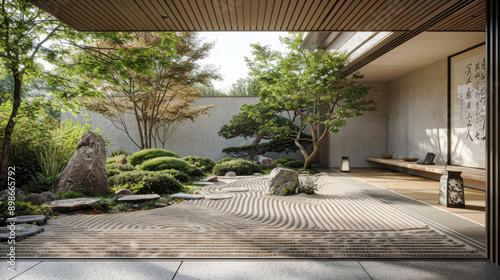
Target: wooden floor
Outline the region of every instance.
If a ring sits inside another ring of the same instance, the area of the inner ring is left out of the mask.
[[[432,205],[482,224],[485,225],[485,192],[477,190],[466,188],[465,193],[466,209],[454,208],[448,208],[438,204],[439,186],[439,181],[390,170],[385,168],[351,168],[348,174],[352,176],[407,196]],[[334,168],[334,170],[339,170]]]

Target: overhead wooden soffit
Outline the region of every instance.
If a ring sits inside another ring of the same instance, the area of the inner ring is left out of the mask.
[[[80,31],[263,31],[271,30],[278,31],[412,31],[425,19],[432,15],[442,12],[456,3],[470,3],[476,1],[442,0],[346,0],[328,1],[306,0],[148,0],[30,0],[33,4],[48,12],[63,22]],[[431,27],[436,31],[484,29],[484,4],[478,4],[455,18],[444,20],[442,24]]]

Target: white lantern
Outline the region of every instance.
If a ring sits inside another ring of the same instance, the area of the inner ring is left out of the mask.
[[[342,156],[341,166],[340,171],[343,172],[350,172],[350,168],[349,159],[347,156]]]

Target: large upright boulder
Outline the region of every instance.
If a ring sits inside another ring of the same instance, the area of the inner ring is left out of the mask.
[[[53,186],[56,191],[68,192],[88,190],[99,194],[104,194],[109,193],[109,189],[108,180],[106,172],[106,152],[104,139],[96,133],[90,131],[86,131],[81,138],[79,142],[75,153],[61,174],[57,179]]]
[[[290,169],[280,168],[276,168],[272,170],[268,179],[268,183],[267,188],[265,194],[274,195],[285,195],[285,188],[289,189],[291,193],[295,193],[295,191],[299,186],[298,172]]]
[[[275,164],[273,159],[259,155],[258,158],[259,164],[260,162],[263,166],[268,167],[273,167]]]

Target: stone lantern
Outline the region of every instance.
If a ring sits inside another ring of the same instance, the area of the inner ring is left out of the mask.
[[[444,175],[441,176],[440,181],[439,196],[438,203],[443,206],[455,208],[465,208],[464,188],[463,184],[463,180],[460,175],[463,172],[459,171],[444,171]]]
[[[350,172],[350,167],[349,158],[346,156],[342,156],[340,171],[343,172]]]

